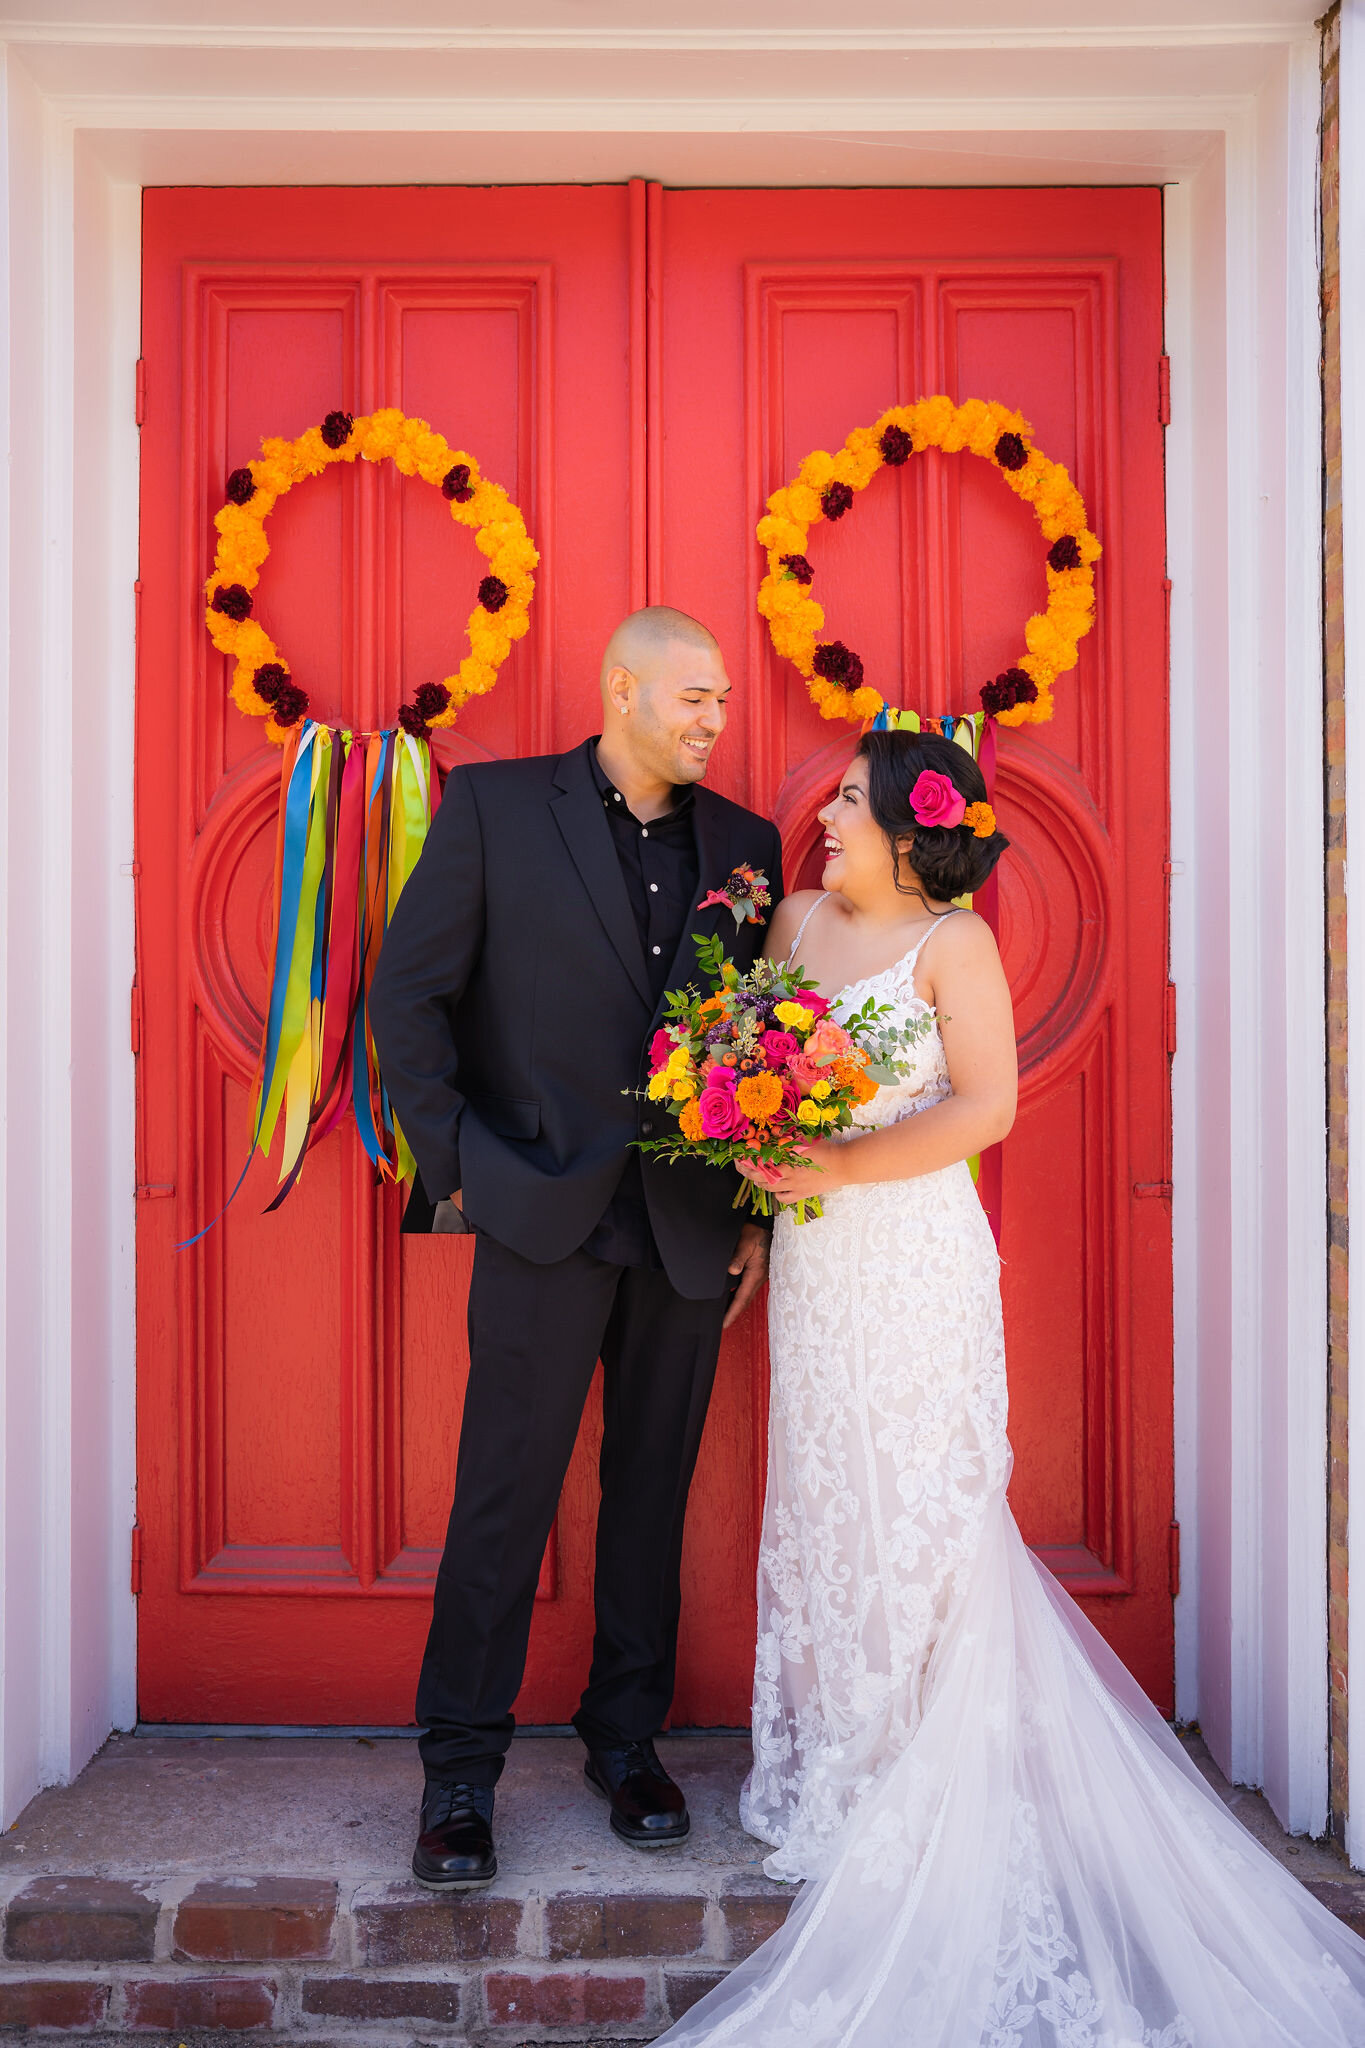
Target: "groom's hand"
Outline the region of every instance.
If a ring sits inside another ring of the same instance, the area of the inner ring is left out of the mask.
[[[735,1253],[730,1263],[729,1273],[739,1276],[739,1283],[722,1325],[727,1330],[742,1316],[750,1300],[767,1276],[769,1256],[770,1234],[755,1223],[745,1223],[742,1229]]]

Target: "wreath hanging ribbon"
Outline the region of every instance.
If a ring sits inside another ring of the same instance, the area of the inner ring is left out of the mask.
[[[284,1132],[275,1209],[296,1184],[307,1153],[352,1111],[364,1148],[382,1178],[407,1180],[416,1168],[383,1084],[368,1014],[369,993],[388,921],[420,854],[441,797],[429,747],[432,728],[453,726],[464,702],[491,689],[514,641],[526,634],[538,555],[519,510],[500,486],[482,477],[474,457],[453,448],[425,422],[391,409],[358,418],[337,410],[293,441],[266,439],[259,458],[229,474],[226,505],[215,516],[219,544],[206,591],[206,622],[215,646],[235,662],[230,693],[244,714],[265,718],[267,739],[284,748],[273,885],[275,935],[268,1004],[253,1090],[251,1157],[269,1151],[282,1121]],[[472,528],[489,565],[468,623],[469,653],[444,681],[423,683],[399,710],[397,726],[366,735],[319,722],[309,714],[309,700],[256,615],[254,594],[269,547],[264,523],[280,496],[297,482],[356,457],[384,461],[441,488],[456,522]]]
[[[865,682],[862,658],[841,640],[819,640],[825,613],[811,593],[815,573],[806,554],[809,530],[822,519],[841,519],[883,466],[898,467],[931,446],[948,453],[967,452],[990,461],[1013,491],[1031,505],[1047,543],[1048,608],[1025,623],[1025,651],[1014,665],[980,688],[983,711],[1003,725],[1046,722],[1053,714],[1052,684],[1077,663],[1077,643],[1094,623],[1094,564],[1102,549],[1087,525],[1084,501],[1065,468],[1034,447],[1030,425],[1021,415],[998,403],[972,399],[959,406],[941,394],[889,409],[870,427],[855,428],[836,455],[818,449],[805,457],[794,480],[771,495],[756,531],[769,565],[757,598],[775,649],[797,666],[822,717],[861,723],[878,718],[886,707],[882,693]]]

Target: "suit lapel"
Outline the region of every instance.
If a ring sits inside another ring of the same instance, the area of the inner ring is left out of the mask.
[[[649,1008],[653,1006],[639,933],[614,844],[588,758],[589,741],[561,759],[555,775],[556,793],[551,799],[551,811],[603,927],[638,993]]]

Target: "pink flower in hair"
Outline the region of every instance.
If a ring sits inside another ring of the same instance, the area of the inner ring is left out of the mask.
[[[925,769],[918,777],[910,792],[909,799],[910,808],[917,823],[925,827],[953,828],[961,824],[966,813],[966,799],[944,772]]]

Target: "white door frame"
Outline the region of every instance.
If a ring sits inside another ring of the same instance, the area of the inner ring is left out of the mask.
[[[1185,1571],[1177,1613],[1177,1699],[1234,1780],[1262,1785],[1290,1828],[1320,1832],[1326,1814],[1326,1349],[1319,477],[1316,201],[1318,43],[1306,12],[1288,30],[1112,29],[1097,34],[903,35],[897,49],[924,53],[917,98],[886,91],[888,34],[761,41],[764,92],[685,100],[669,90],[678,51],[746,47],[718,31],[627,33],[594,46],[608,86],[628,63],[627,86],[576,96],[546,81],[563,34],[507,31],[500,38],[516,90],[364,98],[331,63],[355,48],[404,52],[424,80],[453,48],[469,64],[500,37],[375,30],[16,28],[4,53],[4,214],[9,313],[0,335],[0,392],[12,464],[1,567],[11,625],[0,647],[9,819],[0,850],[0,952],[8,1035],[0,1189],[4,1462],[0,1472],[0,1802],[7,1821],[40,1784],[67,1779],[135,1709],[135,1611],[126,1576],[133,1493],[133,1072],[126,1024],[131,965],[133,610],[138,502],[132,368],[138,351],[141,183],[615,180],[635,173],[690,184],[1164,183],[1173,412],[1167,447],[1171,598],[1172,944],[1181,1020],[1174,1079],[1176,1475]],[[266,77],[282,49],[308,51],[308,91],[274,98],[231,85],[242,62]],[[822,96],[820,70],[834,49],[864,61],[868,77]],[[1049,97],[1029,96],[1023,50],[1046,50]],[[936,63],[970,60],[971,96]],[[1365,1738],[1354,1749],[1365,1813]]]

